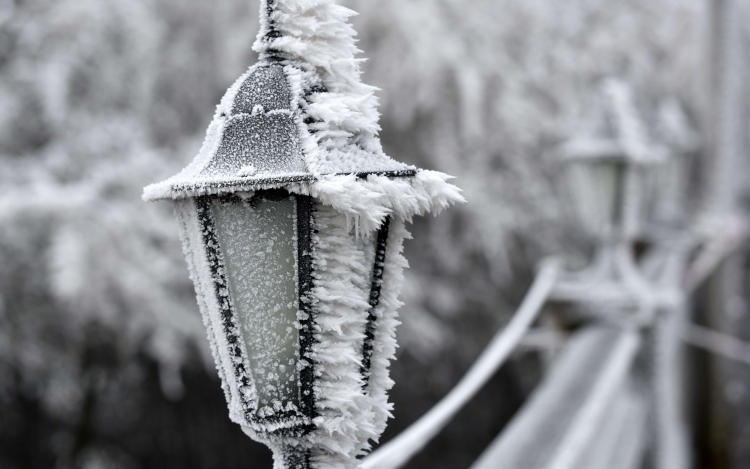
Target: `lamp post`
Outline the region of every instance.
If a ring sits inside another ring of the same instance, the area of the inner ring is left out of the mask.
[[[403,224],[413,217],[463,201],[458,189],[447,183],[448,176],[397,162],[384,154],[377,137],[377,102],[370,88],[360,82],[352,29],[345,20],[353,13],[330,2],[261,1],[261,29],[254,47],[261,59],[230,87],[217,109],[198,157],[179,174],[144,189],[144,199],[173,201],[187,261],[232,419],[250,436],[273,449],[276,468],[352,468],[383,430],[390,411],[386,392],[393,384],[388,375],[389,360],[394,356],[398,298],[406,262],[401,253],[403,240],[409,236]]]
[[[569,274],[559,282],[552,294],[553,298],[566,301],[624,304],[633,304],[634,298],[642,298],[648,290],[639,273],[633,257],[633,241],[642,231],[642,224],[648,199],[646,196],[648,169],[663,158],[662,153],[649,145],[635,111],[629,89],[624,83],[610,79],[603,82],[598,112],[592,126],[583,134],[573,138],[560,147],[561,156],[567,164],[567,176],[575,210],[584,229],[597,240],[597,250],[591,266],[580,272]]]

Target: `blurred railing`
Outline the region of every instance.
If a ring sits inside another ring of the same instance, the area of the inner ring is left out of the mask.
[[[748,237],[748,224],[742,219],[732,219],[695,242],[658,245],[642,256],[639,268],[650,287],[644,299],[654,311],[647,322],[612,320],[611,313],[597,318],[596,312],[573,332],[540,384],[517,414],[474,464],[472,469],[530,469],[601,468],[632,469],[640,467],[646,449],[650,447],[656,469],[688,468],[689,454],[680,404],[679,347],[681,341],[750,364],[750,344],[688,322],[685,306],[687,299]],[[546,260],[542,264],[528,293],[508,324],[498,332],[457,385],[434,407],[402,433],[370,454],[363,462],[363,469],[395,469],[403,466],[430,442],[522,344],[564,272],[558,260]],[[653,427],[649,441],[643,439],[648,425]]]
[[[542,267],[521,305],[506,327],[498,332],[458,384],[435,406],[416,422],[396,438],[372,453],[364,461],[363,469],[399,468],[424,447],[481,388],[507,359],[519,344],[544,305],[554,285],[560,265],[554,261],[547,261]]]

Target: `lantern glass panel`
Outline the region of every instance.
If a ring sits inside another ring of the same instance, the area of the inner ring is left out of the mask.
[[[578,160],[571,164],[568,170],[570,186],[576,211],[580,220],[593,236],[609,236],[622,224],[622,198],[624,194],[624,182],[626,166],[624,162],[616,159],[599,159],[597,160]]]
[[[272,200],[257,196],[248,201],[237,198],[230,200],[214,199],[212,209],[217,235],[221,248],[233,306],[249,361],[249,370],[256,386],[259,401],[258,412],[264,416],[280,411],[299,409],[299,398],[297,364],[299,360],[299,335],[297,327],[298,289],[296,199],[292,196]]]

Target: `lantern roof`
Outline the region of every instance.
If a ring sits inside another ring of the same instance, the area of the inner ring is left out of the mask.
[[[180,173],[160,183],[149,186],[143,191],[146,200],[185,198],[203,194],[220,194],[315,181],[325,176],[353,174],[362,177],[372,174],[407,177],[415,175],[417,168],[394,160],[384,153],[377,135],[379,131],[376,88],[361,83],[358,54],[353,38],[356,34],[347,21],[354,12],[331,2],[305,4],[288,0],[266,0],[261,7],[261,28],[254,49],[259,53],[260,61],[239,78],[227,91],[217,108],[198,156]]]
[[[323,81],[313,73],[305,73],[300,65],[290,61],[266,58],[248,70],[229,88],[217,109],[200,152],[193,162],[175,176],[146,189],[145,196],[150,199],[181,198],[202,194],[217,194],[311,181],[326,175],[357,174],[360,178],[370,174],[394,176],[415,176],[416,168],[392,159],[383,152],[377,135],[364,140],[361,129],[331,125],[320,118],[321,113],[342,114],[331,119],[346,121],[353,111],[346,101],[369,97],[343,95],[327,91]]]
[[[359,57],[354,38],[356,33],[347,20],[356,13],[330,0],[262,0],[260,30],[253,48],[259,55],[259,60],[229,88],[217,108],[200,151],[193,162],[173,177],[144,188],[144,200],[176,199],[278,188],[313,197],[345,214],[360,234],[367,235],[379,227],[388,215],[393,215],[405,220],[430,212],[437,213],[451,204],[464,202],[459,189],[447,182],[451,177],[439,172],[421,169],[396,161],[385,154],[380,144],[376,88],[362,83]]]
[[[633,164],[647,164],[659,162],[663,157],[661,149],[650,142],[634,104],[630,87],[626,83],[613,79],[608,79],[603,82],[596,108],[583,131],[559,147],[562,157],[569,160],[614,160],[627,162]]]

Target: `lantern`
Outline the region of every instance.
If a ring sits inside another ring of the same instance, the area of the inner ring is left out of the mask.
[[[633,105],[629,88],[623,83],[611,79],[604,82],[600,99],[600,108],[590,129],[582,135],[574,138],[561,147],[562,156],[568,164],[569,188],[572,192],[574,205],[582,223],[592,235],[601,240],[631,240],[640,233],[648,199],[646,179],[649,167],[663,159],[661,153],[648,143]]]
[[[249,436],[272,447],[277,467],[302,468],[357,467],[357,459],[382,432],[390,409],[386,393],[391,385],[387,366],[395,351],[395,328],[403,268],[402,241],[409,236],[403,224],[414,216],[440,210],[463,199],[445,175],[400,163],[383,154],[377,135],[377,104],[372,88],[360,83],[352,29],[345,21],[352,13],[330,1],[306,2],[279,0],[261,4],[261,30],[254,47],[261,59],[231,86],[219,105],[197,158],[178,175],[144,189],[145,200],[173,200],[191,276],[229,406],[230,416]]]
[[[597,241],[597,251],[591,266],[561,282],[555,290],[554,297],[567,300],[598,299],[615,302],[632,300],[628,290],[644,292],[646,288],[633,259],[633,241],[643,230],[642,224],[652,197],[648,192],[654,188],[649,180],[651,167],[662,160],[663,154],[648,142],[633,105],[629,88],[620,81],[610,79],[603,82],[598,111],[592,126],[582,135],[572,139],[561,147],[562,158],[568,163],[567,175],[574,206],[582,224]]]

